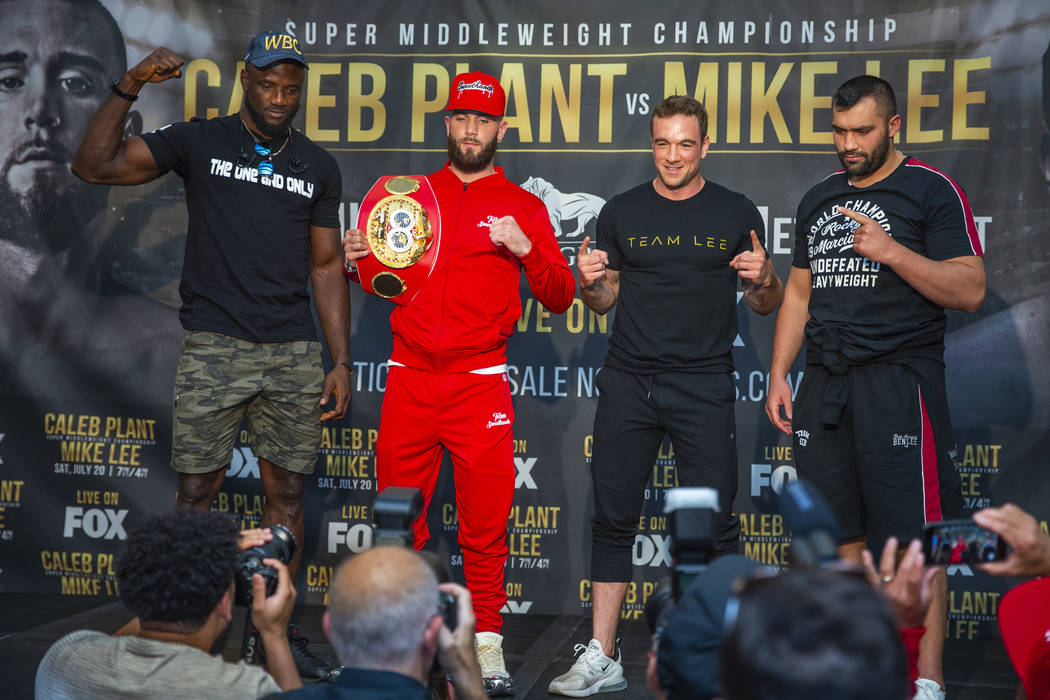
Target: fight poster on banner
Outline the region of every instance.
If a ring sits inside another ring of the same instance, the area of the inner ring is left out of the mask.
[[[35,37],[23,74],[0,73],[0,114],[11,127],[0,140],[0,255],[6,270],[0,306],[0,589],[113,596],[110,564],[126,531],[147,514],[172,507],[176,478],[170,467],[172,383],[182,335],[177,313],[186,221],[183,182],[172,174],[137,188],[86,185],[67,170],[88,119],[108,95],[108,82],[160,44],[186,58],[182,79],[146,87],[127,118],[128,133],[141,133],[193,117],[210,118],[235,113],[244,100],[239,78],[248,38],[270,28],[294,34],[310,63],[296,128],[335,156],[342,173],[341,219],[353,223],[367,188],[382,174],[433,172],[446,161],[445,100],[454,74],[479,69],[498,77],[507,95],[507,131],[496,158],[508,178],[542,199],[570,267],[607,199],[653,177],[648,125],[654,105],[667,94],[692,94],[708,107],[711,148],[702,166],[704,177],[750,197],[764,217],[764,245],[782,279],[789,273],[799,198],[838,166],[830,132],[831,96],[843,80],[862,73],[879,74],[895,87],[902,124],[896,147],[952,175],[969,196],[985,256],[988,296],[978,313],[949,312],[945,357],[960,476],[969,510],[1012,499],[1046,523],[1050,510],[1045,469],[1050,448],[1050,254],[1044,227],[1050,213],[1050,8],[1042,0],[897,2],[741,2],[719,4],[603,2],[599,14],[580,4],[465,0],[422,4],[398,16],[387,3],[316,0],[295,5],[239,0],[104,0],[83,18],[86,42],[101,68],[37,83],[48,58],[70,50],[59,18],[79,3],[44,0],[0,27],[0,38]],[[538,304],[522,280],[522,313],[508,348],[508,379],[515,404],[514,447],[515,499],[508,525],[507,614],[575,614],[590,607],[591,437],[599,376],[615,314],[595,315],[578,299],[560,316]],[[333,568],[342,558],[371,546],[371,509],[376,487],[375,446],[390,351],[389,302],[351,287],[353,402],[344,420],[328,426],[304,498],[306,530],[298,587],[306,602],[322,604]],[[734,347],[739,486],[736,502],[744,554],[783,567],[790,554],[790,535],[779,516],[759,513],[755,503],[795,477],[790,439],[773,428],[764,414],[774,320],[749,313],[744,304]],[[623,614],[635,617],[667,572],[668,542],[662,498],[675,483],[674,445],[666,441],[653,465],[634,549],[635,577]],[[966,640],[994,634],[994,612],[1003,584],[973,570],[951,572],[949,637]],[[213,508],[231,513],[245,528],[258,523],[263,501],[255,454],[241,441],[230,456],[222,493]],[[452,478],[444,474],[428,514],[433,548],[462,576]],[[801,357],[788,378],[795,391],[804,368]],[[48,104],[62,107],[60,120],[46,113]]]

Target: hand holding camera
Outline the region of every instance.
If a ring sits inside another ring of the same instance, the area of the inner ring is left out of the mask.
[[[289,563],[295,555],[297,544],[295,537],[287,527],[277,524],[269,528],[246,532],[241,539],[242,546],[250,542],[258,543],[243,550],[236,564],[236,601],[238,605],[252,605],[255,574],[261,575],[265,581],[265,597],[273,594],[278,584],[278,575],[275,567],[265,565],[264,560],[269,557],[285,564]]]
[[[276,578],[257,572],[253,574],[252,587],[253,592],[251,609],[253,623],[265,641],[269,633],[284,640],[286,634],[286,630],[294,608],[297,593],[291,582],[287,567],[281,560],[267,557],[261,562],[276,574]]]
[[[468,698],[486,696],[481,680],[481,672],[475,652],[475,620],[471,595],[467,589],[455,583],[441,583],[439,587],[443,603],[443,625],[439,632],[437,656],[441,666],[449,675],[459,697]],[[449,613],[455,613],[454,627],[449,625]],[[448,598],[452,598],[452,606],[447,602]]]
[[[1035,518],[1014,504],[1008,503],[1001,507],[984,509],[974,514],[973,518],[976,523],[1000,535],[1012,548],[1007,557],[996,561],[982,564],[980,568],[992,575],[1020,577],[1050,575],[1050,537],[1043,531]]]

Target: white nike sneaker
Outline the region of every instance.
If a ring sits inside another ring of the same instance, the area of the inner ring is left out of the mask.
[[[509,696],[514,695],[514,686],[512,678],[506,669],[502,649],[503,638],[500,634],[492,632],[480,632],[475,634],[475,645],[477,657],[479,663],[486,692],[490,697]]]
[[[579,656],[568,672],[551,680],[548,689],[549,693],[575,697],[583,697],[600,693],[626,690],[628,684],[624,676],[618,648],[616,660],[606,656],[599,641],[593,638],[586,647],[580,643],[575,646],[575,652]]]
[[[914,682],[916,691],[913,700],[945,700],[946,694],[939,684],[932,680],[919,678]]]

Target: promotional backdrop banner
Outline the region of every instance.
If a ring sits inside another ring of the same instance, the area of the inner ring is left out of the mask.
[[[986,255],[988,296],[977,314],[950,312],[946,359],[960,475],[969,510],[1012,500],[1035,514],[1046,530],[1050,493],[1045,473],[1050,442],[1050,249],[1046,238],[1050,209],[1050,9],[1042,0],[858,1],[692,3],[459,1],[438,3],[300,2],[292,12],[277,2],[169,0],[38,0],[5,3],[4,46],[28,42],[25,57],[0,67],[0,252],[5,270],[0,312],[0,590],[115,597],[114,560],[127,531],[150,514],[172,507],[177,479],[170,468],[172,381],[182,335],[176,309],[187,218],[181,179],[170,174],[144,186],[122,188],[83,184],[67,169],[87,122],[125,69],[162,44],[186,59],[182,79],[145,87],[128,118],[127,133],[143,133],[186,118],[224,116],[241,108],[240,74],[249,37],[275,28],[295,35],[310,64],[296,127],[335,156],[343,173],[342,219],[355,223],[361,198],[381,175],[433,172],[446,162],[444,109],[452,76],[473,69],[496,75],[507,94],[507,132],[495,159],[509,178],[542,199],[570,266],[607,198],[654,177],[649,140],[650,111],[666,94],[692,94],[708,107],[711,149],[701,168],[706,178],[745,194],[758,206],[765,224],[763,242],[783,280],[789,274],[797,201],[811,186],[839,168],[830,133],[831,95],[845,79],[866,72],[884,77],[895,87],[903,126],[897,148],[951,175],[969,195]],[[508,377],[515,401],[514,453],[516,497],[508,524],[507,613],[581,614],[590,607],[591,434],[599,374],[615,312],[600,317],[578,300],[561,316],[540,306],[521,281],[522,314],[508,349]],[[354,400],[344,421],[326,425],[315,471],[307,480],[304,556],[297,584],[306,603],[323,604],[333,568],[343,557],[370,547],[377,432],[391,344],[388,318],[394,304],[351,285]],[[760,514],[755,503],[795,477],[790,439],[774,429],[764,415],[774,318],[751,314],[744,304],[734,347],[742,552],[768,564],[786,566],[791,537],[779,515]],[[634,551],[635,572],[622,615],[635,618],[666,574],[670,551],[662,499],[676,485],[674,444],[665,442],[653,467]],[[949,638],[967,640],[995,636],[994,613],[1005,584],[966,567],[951,568]],[[233,451],[215,509],[231,513],[245,528],[259,524],[263,503],[257,459],[242,440]],[[458,579],[462,577],[453,486],[446,470],[429,513],[432,542]],[[683,222],[683,236],[707,237],[703,222]],[[788,379],[796,390],[804,365],[800,357]],[[642,236],[637,246],[666,246],[666,240]]]

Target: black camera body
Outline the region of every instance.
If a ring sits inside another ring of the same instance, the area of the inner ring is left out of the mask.
[[[239,555],[235,569],[235,602],[239,605],[250,606],[253,596],[253,575],[257,573],[264,578],[266,585],[266,597],[272,595],[276,589],[278,578],[278,570],[264,564],[263,559],[269,558],[276,559],[287,565],[294,556],[297,548],[297,542],[292,532],[282,524],[268,526],[274,538],[270,541],[245,550]]]
[[[450,631],[455,630],[458,624],[458,608],[456,599],[452,594],[439,590],[439,602],[438,607],[444,623]]]
[[[420,489],[390,486],[378,494],[373,504],[374,526],[373,546],[398,546],[412,549],[412,524],[423,513],[423,497]]]
[[[680,487],[670,489],[667,493],[664,510],[667,515],[671,543],[670,550],[672,561],[671,583],[673,600],[677,601],[699,573],[706,569],[714,556],[713,514],[719,510],[717,490],[706,487]]]

